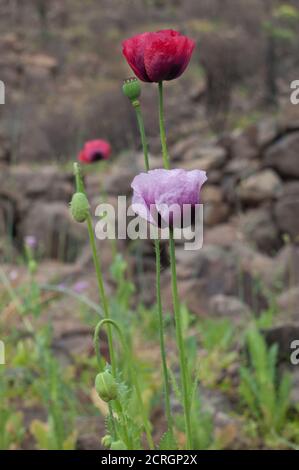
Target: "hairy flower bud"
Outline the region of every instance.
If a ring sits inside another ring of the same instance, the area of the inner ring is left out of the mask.
[[[112,442],[111,446],[111,450],[127,450],[127,448],[124,442],[120,440]]]
[[[141,88],[139,80],[138,80],[134,77],[133,77],[124,81],[123,87],[123,91],[124,95],[128,97],[134,106],[138,106],[139,104],[138,98],[140,97],[141,92]]]
[[[70,205],[71,214],[75,221],[81,223],[85,222],[89,213],[89,208],[90,208],[88,200],[85,194],[81,192],[78,192],[73,195]]]
[[[102,445],[107,448],[111,448],[110,447],[112,443],[112,436],[108,434],[104,436],[101,441]]]
[[[110,372],[106,370],[105,372],[100,373],[96,376],[95,383],[95,387],[97,392],[99,396],[103,401],[108,402],[117,398],[117,386],[116,382],[114,378]]]

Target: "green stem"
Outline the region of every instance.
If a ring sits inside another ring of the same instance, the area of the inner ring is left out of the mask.
[[[162,362],[163,380],[165,399],[165,407],[168,426],[168,430],[173,434],[173,422],[170,403],[170,390],[165,346],[164,333],[163,311],[161,293],[161,269],[160,246],[160,242],[158,238],[155,242],[156,271],[156,288],[157,308],[159,328],[160,350]],[[148,172],[150,168],[148,154],[148,147],[140,105],[138,100],[137,105],[134,105],[136,113],[141,139],[143,150],[145,168]]]
[[[162,81],[158,83],[159,89],[159,118],[160,134],[162,149],[163,162],[165,170],[170,168],[170,164],[167,146],[166,133],[165,129],[164,114],[163,92],[163,83]]]
[[[173,235],[173,229],[170,229],[170,239],[169,241],[170,253],[172,288],[173,304],[174,310],[177,342],[179,351],[180,370],[183,393],[183,402],[185,423],[187,443],[187,450],[192,449],[191,432],[190,403],[189,404],[188,370],[182,326],[181,313],[178,293],[176,268],[175,245]]]
[[[146,171],[149,171],[148,145],[145,133],[144,122],[142,117],[140,105],[138,101],[134,106],[136,113],[137,120],[140,133],[144,157],[145,167]]]
[[[168,429],[172,435],[173,433],[173,421],[171,412],[170,399],[170,389],[166,356],[165,342],[164,337],[164,327],[162,306],[161,289],[161,267],[160,246],[160,242],[157,238],[155,241],[156,267],[156,288],[157,304],[159,327],[160,350],[161,354],[164,383],[165,404],[167,421],[168,423]]]
[[[100,370],[102,369],[102,361],[100,353],[100,343],[99,345],[100,337],[99,333],[101,329],[104,324],[108,324],[109,327],[113,326],[116,330],[119,336],[125,355],[127,361],[130,367],[130,373],[134,387],[135,387],[137,399],[139,404],[139,409],[142,419],[144,428],[147,438],[150,449],[154,449],[154,443],[151,435],[150,426],[146,415],[139,383],[135,368],[134,368],[132,359],[126,340],[120,327],[114,320],[110,319],[102,319],[97,325],[95,329],[94,338],[94,343],[96,354],[97,359]],[[120,411],[122,410],[121,405],[117,400],[116,403]]]
[[[112,426],[112,437],[115,441],[117,439],[117,435],[115,421],[112,406],[110,402],[109,401],[108,406],[109,414]]]
[[[90,242],[92,253],[96,274],[98,286],[103,308],[104,315],[106,319],[110,319],[110,314],[108,301],[106,295],[102,273],[100,260],[97,254],[95,239],[93,228],[92,221],[90,213],[87,218],[87,224]],[[110,359],[111,361],[112,373],[115,377],[116,373],[116,363],[113,345],[111,326],[108,324],[108,340]]]
[[[99,292],[103,308],[104,317],[108,319],[110,318],[110,314],[109,305],[105,291],[103,278],[100,259],[98,256],[93,228],[91,215],[89,213],[86,221],[88,230],[90,243],[97,280]],[[111,362],[112,372],[115,377],[116,375],[116,363],[113,345],[111,326],[108,324],[108,339],[109,353]],[[82,178],[80,165],[76,162],[74,165],[74,171],[76,182],[76,188],[77,192],[81,192],[85,194],[85,190],[83,180]]]

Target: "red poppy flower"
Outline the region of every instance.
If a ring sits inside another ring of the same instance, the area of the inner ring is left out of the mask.
[[[123,41],[123,53],[128,63],[138,78],[143,81],[148,82],[159,82],[165,80],[171,80],[179,77],[185,70],[188,65],[195,46],[195,42],[186,36],[182,35],[178,32],[173,30],[164,30],[156,32],[145,32]]]
[[[94,140],[86,142],[83,148],[78,157],[79,161],[86,164],[92,163],[97,161],[104,160],[108,159],[111,153],[111,147],[108,142],[104,140],[98,139],[99,140]]]

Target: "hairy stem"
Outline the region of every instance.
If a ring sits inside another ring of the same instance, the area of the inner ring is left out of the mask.
[[[161,293],[161,268],[160,245],[159,239],[155,240],[156,282],[156,289],[157,309],[159,328],[160,351],[162,362],[163,380],[165,400],[166,418],[167,416],[168,429],[172,434],[173,430],[173,422],[170,403],[170,390],[165,346],[164,331],[163,313]],[[148,172],[150,168],[148,154],[148,147],[142,115],[139,102],[135,107],[137,118],[141,139],[143,150],[145,168]]]
[[[103,308],[104,315],[106,319],[110,319],[110,315],[109,306],[105,290],[100,260],[97,254],[95,239],[93,228],[92,221],[90,214],[89,213],[87,220],[87,224],[90,242],[92,253],[96,274],[98,286]],[[110,324],[108,324],[107,332],[108,338],[108,342],[110,358],[111,362],[112,373],[115,377],[116,373],[116,363],[114,351],[113,346],[112,332]]]
[[[167,144],[165,126],[164,118],[163,87],[163,83],[162,81],[158,83],[159,89],[159,118],[160,134],[162,149],[163,162],[165,170],[170,168],[170,164],[167,146]]]
[[[136,103],[139,103],[134,106],[135,108],[138,125],[141,139],[144,157],[145,168],[147,172],[148,171],[150,170],[149,165],[148,150],[148,146],[146,137],[145,132],[144,123],[143,119],[139,102]]]
[[[187,450],[192,449],[191,432],[190,404],[189,400],[188,373],[187,359],[186,357],[182,326],[181,313],[178,293],[176,267],[175,246],[172,229],[170,229],[170,238],[169,242],[170,252],[171,274],[172,282],[172,292],[175,321],[176,331],[176,336],[179,352],[180,371],[183,393],[183,402],[185,423],[187,443]]]
[[[157,306],[159,326],[160,352],[161,351],[162,364],[164,383],[165,404],[167,421],[168,423],[168,430],[173,434],[173,421],[171,412],[170,399],[170,389],[166,356],[165,342],[164,337],[164,327],[162,306],[161,291],[161,271],[160,248],[160,244],[159,240],[155,240],[156,267],[156,286]]]
[[[145,407],[143,401],[140,387],[136,371],[134,367],[132,358],[126,341],[122,331],[118,324],[114,320],[108,319],[102,319],[97,325],[95,329],[94,338],[94,343],[96,354],[97,359],[100,370],[102,367],[102,361],[100,353],[100,343],[99,345],[100,337],[100,331],[104,324],[108,324],[108,327],[114,327],[118,333],[123,349],[125,356],[130,368],[130,374],[132,378],[133,385],[134,385],[139,406],[139,410],[142,418],[144,428],[147,438],[150,449],[154,449],[154,443],[151,435],[150,426],[148,419],[145,412]],[[120,405],[118,401],[115,401],[120,411],[121,410]]]

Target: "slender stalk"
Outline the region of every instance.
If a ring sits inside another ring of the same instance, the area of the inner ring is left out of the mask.
[[[90,242],[97,280],[100,295],[103,307],[104,316],[106,319],[110,319],[110,314],[108,301],[106,295],[102,273],[100,260],[98,256],[97,257],[97,252],[94,233],[92,224],[92,220],[90,214],[89,214],[87,218],[87,224]],[[113,346],[112,331],[109,323],[107,330],[108,334],[108,342],[110,358],[111,362],[112,373],[115,377],[116,373],[116,363],[114,351]]]
[[[145,133],[144,122],[142,117],[141,110],[139,102],[136,103],[139,103],[135,105],[136,116],[137,118],[140,134],[143,150],[145,166],[146,171],[149,171],[150,167],[149,168],[148,148],[147,140],[146,137]]]
[[[175,245],[173,235],[173,231],[170,227],[170,238],[169,242],[170,252],[171,272],[172,282],[172,290],[174,313],[175,317],[176,335],[179,352],[180,369],[183,392],[183,403],[186,432],[187,444],[187,450],[192,449],[191,432],[190,405],[189,400],[188,373],[189,375],[186,357],[184,340],[183,336],[181,315],[177,284],[176,264],[175,251]]]
[[[141,416],[143,421],[144,428],[147,438],[150,449],[154,449],[154,443],[152,438],[151,433],[150,427],[148,419],[146,415],[140,387],[137,375],[133,363],[133,359],[122,331],[119,326],[114,320],[108,319],[102,319],[97,325],[95,329],[94,338],[94,345],[96,353],[97,361],[100,369],[102,369],[102,361],[100,353],[100,330],[104,324],[108,324],[108,326],[113,326],[116,330],[119,336],[122,345],[126,360],[128,362],[130,369],[130,375],[135,388]],[[116,404],[120,412],[122,410],[120,402],[116,399]]]
[[[155,240],[156,282],[156,290],[157,308],[159,328],[160,352],[161,353],[163,377],[163,381],[165,400],[165,406],[168,428],[168,429],[173,434],[173,422],[170,403],[170,390],[165,346],[164,331],[163,313],[161,293],[161,268],[160,245],[159,239]],[[139,102],[135,106],[136,113],[140,134],[143,150],[145,168],[148,172],[150,168],[148,154],[148,146],[145,131],[144,124]]]
[[[163,87],[163,83],[162,81],[158,83],[159,91],[159,119],[160,133],[162,148],[163,163],[165,169],[169,169],[170,167],[170,162],[168,153],[166,135],[164,117]]]
[[[109,414],[112,426],[112,437],[115,441],[117,439],[117,435],[115,421],[112,406],[110,402],[109,401],[108,406]]]
[[[164,386],[165,402],[166,414],[168,425],[168,430],[173,434],[173,421],[171,412],[170,399],[170,389],[166,356],[165,342],[164,337],[164,327],[162,307],[161,290],[161,271],[160,248],[160,244],[159,240],[155,240],[156,267],[156,289],[158,313],[159,329],[160,348],[162,361],[162,365],[164,380]]]
[[[93,228],[91,215],[89,213],[86,221],[88,230],[90,243],[97,280],[99,292],[103,308],[104,316],[105,318],[110,319],[110,314],[109,305],[105,291],[103,278],[100,259],[98,256]],[[116,374],[116,363],[114,351],[113,347],[113,343],[111,326],[109,323],[108,328],[108,339],[109,353],[111,362],[112,372],[115,377]],[[85,194],[85,190],[80,167],[78,163],[74,163],[74,171],[76,183],[76,188],[77,192],[81,192]]]

